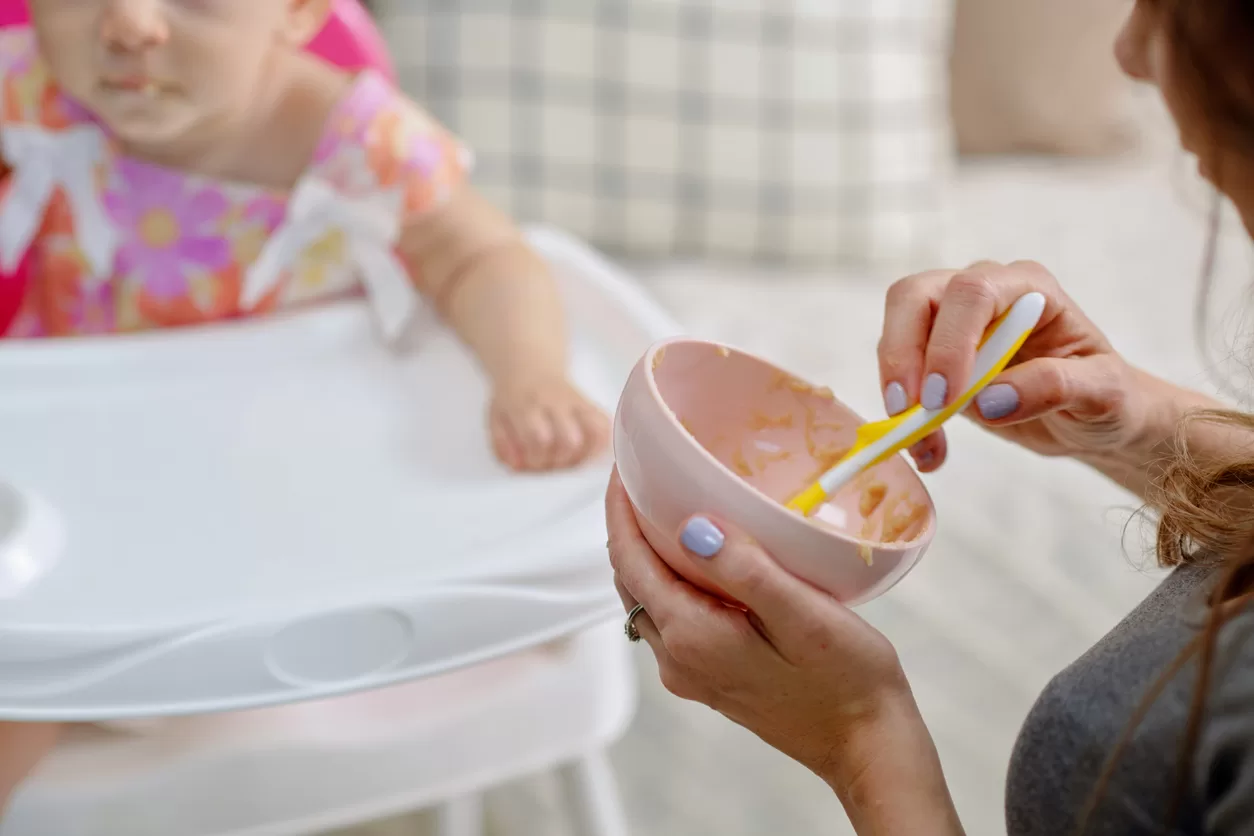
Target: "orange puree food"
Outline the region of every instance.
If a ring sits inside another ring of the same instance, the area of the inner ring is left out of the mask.
[[[887,494],[887,485],[877,481],[864,486],[860,494],[859,511],[863,518],[869,518],[881,506]]]
[[[927,506],[919,505],[911,501],[908,494],[903,494],[896,501],[891,511],[885,514],[884,525],[881,540],[886,543],[898,542],[909,530],[926,518],[928,511]]]

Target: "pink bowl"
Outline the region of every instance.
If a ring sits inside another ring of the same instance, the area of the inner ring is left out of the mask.
[[[863,604],[890,589],[914,566],[935,536],[935,508],[921,481],[900,455],[873,468],[838,493],[807,520],[782,505],[850,447],[861,419],[826,390],[816,388],[756,357],[712,343],[681,338],[653,346],[632,371],[615,416],[614,451],[619,471],[647,540],[675,571],[695,584],[727,598],[707,576],[703,562],[689,557],[677,542],[683,524],[693,515],[702,514],[734,524],[758,541],[784,568],[849,605]]]

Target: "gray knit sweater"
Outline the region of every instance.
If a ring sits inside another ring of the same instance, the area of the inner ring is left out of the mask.
[[[1026,721],[1012,758],[1007,787],[1007,826],[1010,836],[1072,836],[1106,759],[1145,693],[1197,633],[1204,619],[1206,595],[1216,578],[1213,569],[1191,567],[1177,570],[1123,622],[1047,687]],[[1247,608],[1227,624],[1220,638],[1217,666],[1194,764],[1184,783],[1185,792],[1179,815],[1169,828],[1165,820],[1178,779],[1178,755],[1196,678],[1196,666],[1191,664],[1173,679],[1135,732],[1086,831],[1086,836],[1140,836],[1144,834],[1194,834],[1210,836],[1254,836],[1254,608]]]

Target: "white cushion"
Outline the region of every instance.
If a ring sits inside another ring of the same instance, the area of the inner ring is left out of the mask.
[[[378,0],[375,9],[392,48],[402,86],[477,149],[479,188],[517,218],[561,226],[611,251],[636,257],[691,256],[830,265],[933,265],[951,153],[947,60],[950,0],[506,0]]]

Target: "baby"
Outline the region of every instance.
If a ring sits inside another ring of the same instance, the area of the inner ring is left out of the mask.
[[[568,380],[565,336],[557,291],[543,263],[526,247],[513,223],[465,186],[470,154],[375,72],[348,75],[301,49],[323,26],[331,0],[31,0],[32,26],[0,30],[0,149],[7,175],[0,197],[0,271],[28,262],[32,279],[8,335],[17,338],[60,337],[184,326],[273,312],[343,296],[365,286],[383,338],[395,339],[410,328],[424,298],[474,352],[492,386],[488,433],[497,456],[514,470],[574,467],[605,448],[609,421]],[[54,740],[53,726],[0,724],[0,811],[17,783]]]

